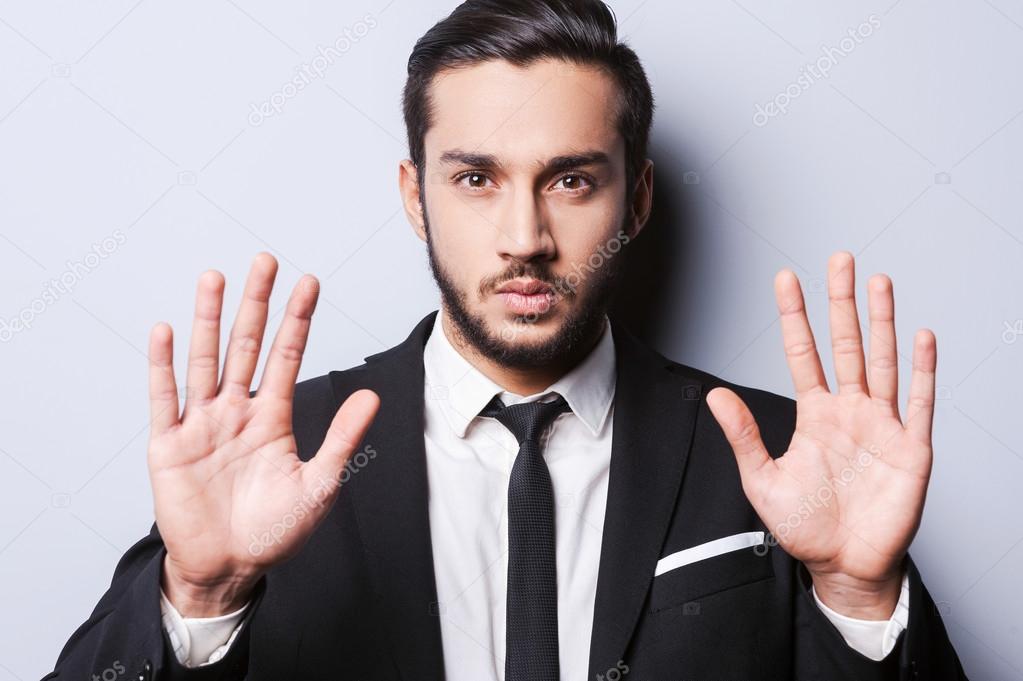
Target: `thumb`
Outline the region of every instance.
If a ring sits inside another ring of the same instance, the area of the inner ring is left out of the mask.
[[[759,485],[767,482],[766,478],[774,469],[774,463],[761,438],[758,426],[750,410],[736,393],[726,388],[718,387],[709,392],[706,399],[709,408],[722,429],[735,455],[744,489],[749,497],[750,490],[757,489]]]
[[[324,441],[315,456],[302,468],[303,486],[308,490],[329,483],[331,489],[336,491],[344,467],[364,436],[375,417],[380,403],[379,397],[370,389],[361,389],[350,395],[337,411],[327,432]]]

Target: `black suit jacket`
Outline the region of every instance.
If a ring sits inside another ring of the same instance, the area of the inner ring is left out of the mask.
[[[938,613],[913,562],[907,558],[910,589],[910,624],[886,659],[876,663],[850,648],[813,601],[807,570],[775,544],[766,551],[741,550],[702,560],[653,577],[658,558],[719,537],[766,529],[744,496],[733,452],[703,399],[712,387],[723,385],[737,391],[754,413],[772,457],[783,454],[794,430],[795,402],[788,398],[734,384],[672,361],[649,349],[612,319],[618,363],[609,485],[588,666],[588,680],[679,681],[966,679]],[[177,664],[161,626],[158,579],[165,550],[156,527],[123,556],[108,590],[88,620],[71,636],[49,678],[86,679],[122,664],[130,678],[191,679],[322,679],[440,681],[459,660],[443,660],[431,546],[423,429],[423,347],[436,319],[436,310],[422,319],[403,343],[367,358],[363,365],[300,382],[295,393],[294,428],[301,459],[314,455],[337,408],[349,394],[364,386],[378,392],[382,406],[364,441],[377,453],[343,483],[336,504],[299,554],[261,579],[246,623],[227,656],[212,666],[189,670]]]

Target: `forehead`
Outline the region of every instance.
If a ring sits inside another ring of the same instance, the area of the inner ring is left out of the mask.
[[[424,140],[429,162],[434,163],[443,151],[454,148],[495,155],[510,165],[531,163],[573,150],[602,149],[614,160],[623,141],[617,128],[619,91],[612,77],[597,67],[581,66],[560,60],[543,59],[521,68],[501,59],[439,72],[431,86],[431,125]]]

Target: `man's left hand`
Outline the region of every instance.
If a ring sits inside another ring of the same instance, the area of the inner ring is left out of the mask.
[[[752,413],[734,391],[720,387],[709,392],[707,402],[735,453],[745,495],[784,550],[807,566],[819,598],[832,609],[846,616],[877,620],[890,618],[898,600],[905,556],[920,523],[932,462],[931,436],[935,390],[936,340],[931,330],[919,329],[914,340],[912,377],[905,419],[900,417],[898,405],[898,365],[892,285],[886,274],[874,275],[868,282],[870,346],[869,369],[865,361],[854,291],[854,259],[848,252],[837,252],[828,262],[829,314],[837,393],[829,389],[807,316],[799,280],[791,270],[780,270],[774,282],[781,322],[784,346],[796,393],[796,426],[787,452],[773,460],[761,438]]]

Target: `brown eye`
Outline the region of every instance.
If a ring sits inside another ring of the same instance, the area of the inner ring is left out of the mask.
[[[583,191],[592,187],[593,183],[587,178],[581,175],[566,175],[562,177],[556,185],[560,184],[567,190],[573,193]]]
[[[477,190],[486,188],[486,183],[489,178],[483,173],[471,171],[468,171],[456,176],[455,180],[456,184],[462,184],[471,189]]]

